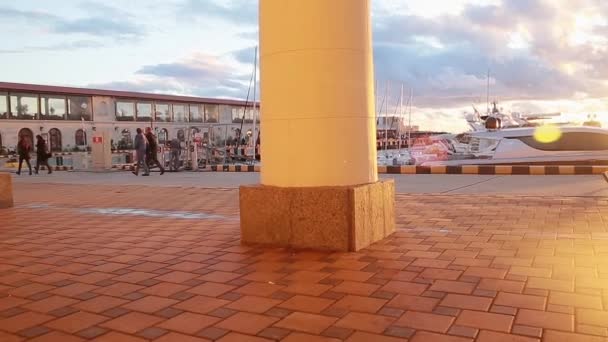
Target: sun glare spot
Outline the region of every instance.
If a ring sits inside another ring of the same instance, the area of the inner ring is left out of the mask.
[[[562,134],[561,130],[558,126],[551,124],[546,124],[536,128],[534,134],[534,139],[539,142],[544,143],[551,143],[555,142],[561,138]]]

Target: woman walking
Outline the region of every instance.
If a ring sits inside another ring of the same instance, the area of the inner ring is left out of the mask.
[[[17,152],[19,157],[19,161],[17,175],[20,175],[23,161],[25,161],[29,169],[29,174],[32,175],[32,170],[30,162],[30,153],[32,149],[31,144],[29,140],[26,136],[21,136],[18,143],[17,148]]]
[[[36,150],[37,158],[37,163],[35,168],[35,172],[37,175],[41,165],[47,166],[46,167],[48,171],[48,175],[52,173],[52,169],[48,163],[49,154],[47,151],[47,146],[45,141],[41,135],[37,135],[36,137],[37,141],[36,145],[37,151]]]

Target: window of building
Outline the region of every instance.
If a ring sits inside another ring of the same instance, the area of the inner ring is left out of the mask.
[[[135,107],[133,102],[120,101],[116,101],[116,120],[119,121],[133,121],[135,117]]]
[[[78,129],[75,133],[75,142],[76,146],[83,146],[87,145],[86,138],[86,132],[82,129]]]
[[[204,106],[205,114],[205,122],[210,123],[218,123],[219,121],[219,106],[217,105],[206,105]]]
[[[117,148],[117,149],[122,150],[134,149],[133,148],[133,142],[130,130],[128,129],[123,129],[121,132],[121,138],[118,143]]]
[[[171,107],[173,107],[173,117],[175,122],[186,122],[186,106],[184,105],[177,105],[175,104]]]
[[[68,120],[79,120],[92,121],[92,102],[90,97],[80,96],[70,96],[67,98],[68,102]]]
[[[15,119],[26,120],[31,120],[36,119],[38,112],[39,114],[38,100],[38,96],[34,94],[11,94],[10,98],[11,112],[11,118]]]
[[[177,133],[177,136],[178,140],[182,142],[185,141],[185,134],[183,129],[179,129]]]
[[[232,122],[235,123],[241,123],[244,115],[244,107],[232,107],[231,112],[232,110]]]
[[[29,142],[30,146],[34,147],[33,132],[28,128],[22,128],[18,133],[18,141],[22,141],[21,140],[24,136],[28,142]]]
[[[197,105],[191,105],[189,106],[190,114],[190,122],[203,122],[203,116],[201,110],[201,106]]]
[[[62,138],[60,130],[56,128],[50,129],[49,132],[50,148],[51,152],[61,152],[62,150]]]
[[[159,122],[169,122],[171,121],[170,108],[168,104],[158,104],[158,102],[155,106],[155,120]]]
[[[166,144],[168,140],[168,130],[163,128],[163,129],[160,130],[158,134],[158,139],[160,144]]]
[[[8,100],[7,95],[6,93],[0,93],[0,119],[7,119],[9,116]]]
[[[138,102],[136,107],[137,109],[137,121],[144,122],[151,122],[152,120],[152,104],[150,103],[144,103]]]
[[[66,108],[66,97],[45,96],[41,96],[41,104],[42,108],[41,119],[46,120],[64,120],[67,113]]]

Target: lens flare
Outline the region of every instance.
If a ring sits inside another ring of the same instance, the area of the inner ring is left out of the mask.
[[[534,134],[534,139],[539,142],[544,143],[552,143],[557,141],[562,137],[562,133],[559,127],[555,125],[550,124],[546,124],[536,128]]]

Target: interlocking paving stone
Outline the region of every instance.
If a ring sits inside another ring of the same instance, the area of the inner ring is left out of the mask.
[[[26,337],[36,341],[126,340],[191,341],[268,341],[279,338],[288,341],[400,341],[505,341],[532,342],[541,340],[604,341],[608,332],[608,263],[608,199],[602,198],[435,195],[397,195],[396,208],[397,233],[357,253],[300,251],[239,245],[238,193],[233,190],[90,185],[85,192],[80,185],[16,184],[16,208],[3,210],[0,234],[0,340],[18,341]],[[203,213],[216,216],[208,219],[182,219],[136,215],[113,215],[81,210],[89,208],[132,208]],[[42,206],[28,206],[33,199]]]

